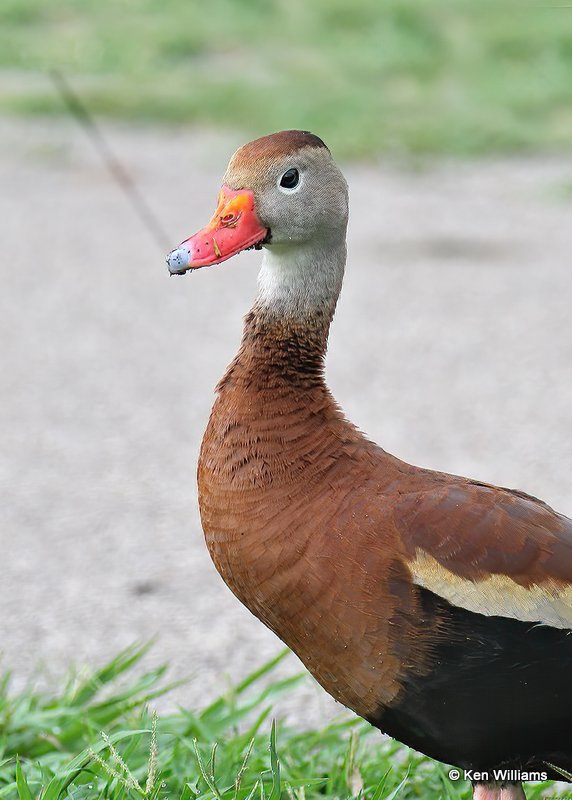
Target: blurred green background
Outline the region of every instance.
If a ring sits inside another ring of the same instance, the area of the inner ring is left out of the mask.
[[[572,144],[572,5],[451,0],[447,3],[422,0],[273,0],[83,0],[2,0],[0,7],[0,109],[21,112],[63,113],[64,109],[45,73],[51,68],[62,69],[94,112],[125,119],[226,126],[256,135],[285,127],[305,127],[322,135],[339,156],[362,157],[380,153],[473,154],[562,149]]]

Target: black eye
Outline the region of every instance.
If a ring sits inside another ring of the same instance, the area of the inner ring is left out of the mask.
[[[280,186],[286,188],[291,189],[297,186],[299,182],[299,171],[295,168],[290,168],[283,174],[280,180]]]

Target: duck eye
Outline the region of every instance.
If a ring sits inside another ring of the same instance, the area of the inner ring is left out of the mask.
[[[283,174],[280,180],[279,185],[284,188],[291,189],[295,188],[299,182],[299,171],[295,168],[290,168]]]

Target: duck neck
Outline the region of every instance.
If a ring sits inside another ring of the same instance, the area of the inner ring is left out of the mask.
[[[341,288],[346,258],[345,238],[341,238],[334,247],[330,238],[327,243],[272,245],[265,250],[258,282],[258,292],[253,306],[246,318],[240,351],[231,368],[247,374],[249,382],[264,383],[269,386],[286,383],[306,387],[324,384],[324,364],[329,330]]]

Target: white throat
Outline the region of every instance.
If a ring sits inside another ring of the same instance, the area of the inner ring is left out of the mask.
[[[338,242],[329,241],[310,242],[301,244],[274,244],[264,248],[264,255],[258,278],[258,290],[256,305],[285,317],[296,318],[312,316],[318,311],[333,313],[341,289],[346,259],[345,238]]]

